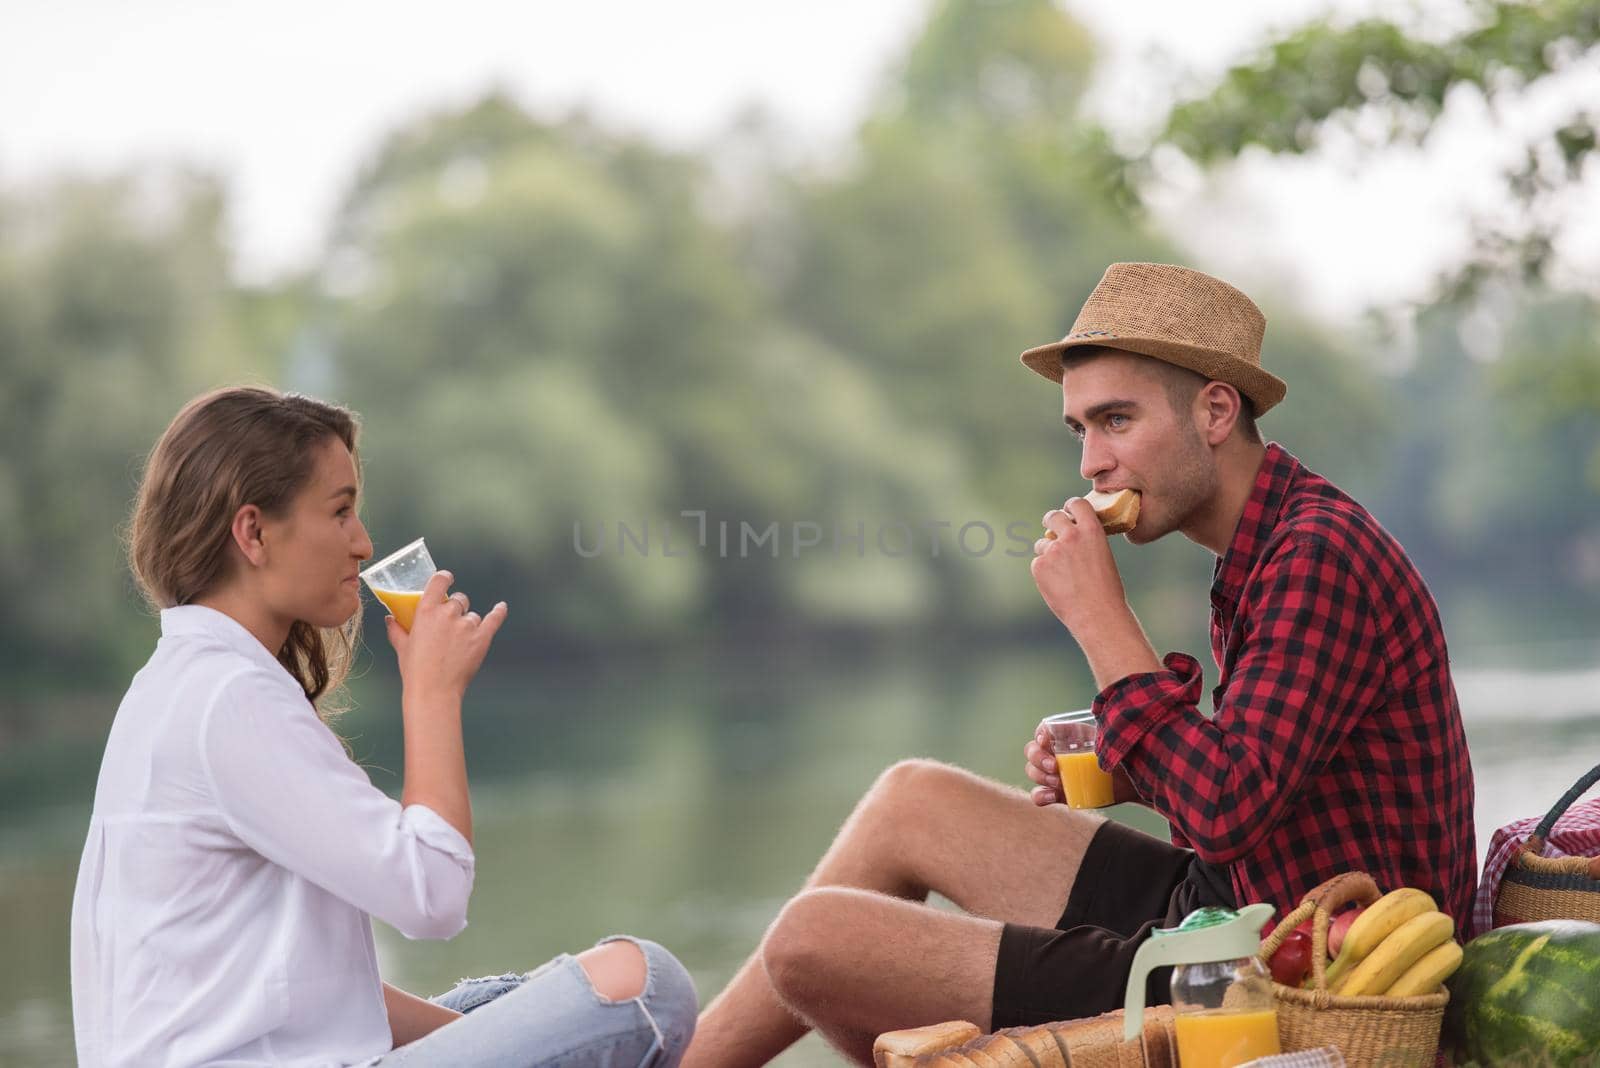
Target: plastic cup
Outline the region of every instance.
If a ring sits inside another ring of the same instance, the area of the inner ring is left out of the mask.
[[[1051,715],[1040,722],[1051,737],[1059,777],[1067,805],[1075,810],[1106,807],[1114,804],[1113,778],[1111,774],[1101,769],[1096,752],[1098,725],[1090,709]]]
[[[428,580],[437,570],[423,539],[419,538],[359,573],[370,590],[388,609],[404,629],[410,630],[421,594]]]

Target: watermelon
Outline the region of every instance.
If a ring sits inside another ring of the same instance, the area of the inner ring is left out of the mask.
[[[1443,1031],[1443,1042],[1456,1064],[1579,1066],[1600,1066],[1600,924],[1571,920],[1551,920],[1507,926],[1486,933],[1467,944],[1462,965],[1447,983],[1450,994]]]

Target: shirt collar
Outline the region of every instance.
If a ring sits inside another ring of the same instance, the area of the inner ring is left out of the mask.
[[[283,666],[249,630],[231,616],[206,606],[192,604],[163,609],[160,614],[162,638],[195,637],[208,638],[261,663],[286,672]]]
[[[1216,562],[1211,596],[1214,605],[1236,603],[1246,581],[1276,525],[1287,492],[1301,468],[1299,461],[1279,444],[1271,441],[1267,447],[1253,487],[1226,553]]]

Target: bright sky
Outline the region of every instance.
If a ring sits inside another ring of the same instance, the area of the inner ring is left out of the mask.
[[[237,246],[245,274],[260,279],[314,258],[332,205],[383,132],[423,109],[469,100],[492,85],[507,87],[534,110],[555,115],[581,103],[613,123],[683,146],[710,142],[740,108],[757,101],[822,151],[848,136],[889,63],[901,53],[926,11],[926,0],[682,0],[674,5],[644,0],[506,4],[474,0],[424,6],[364,0],[281,0],[271,5],[240,0],[8,0],[0,36],[0,182],[12,184],[66,169],[100,169],[179,158],[212,166],[230,178]],[[1460,204],[1494,201],[1493,159],[1508,147],[1481,127],[1463,132],[1430,163],[1413,159],[1347,170],[1299,161],[1246,164],[1221,183],[1179,181],[1157,199],[1161,219],[1190,246],[1193,260],[1245,286],[1270,286],[1334,320],[1371,301],[1421,292],[1434,265],[1463,239]],[[1102,40],[1107,63],[1092,99],[1098,112],[1123,124],[1149,120],[1173,71],[1215,72],[1267,32],[1326,10],[1372,11],[1380,0],[1139,0],[1081,0],[1070,7]]]

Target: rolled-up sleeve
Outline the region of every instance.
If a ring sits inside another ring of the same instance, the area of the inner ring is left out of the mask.
[[[408,938],[449,938],[463,930],[476,867],[470,842],[426,805],[402,806],[375,787],[304,698],[264,672],[244,671],[223,683],[201,719],[200,757],[224,820],[244,845],[395,928]]]
[[[1241,652],[1210,720],[1198,710],[1203,680],[1199,662],[1184,653],[1168,654],[1162,671],[1131,675],[1107,687],[1093,703],[1102,734],[1099,750],[1106,767],[1123,767],[1139,791],[1209,863],[1227,863],[1246,855],[1271,834],[1310,778],[1316,775],[1381,690],[1386,675],[1372,614],[1364,594],[1335,554],[1315,543],[1286,542],[1264,566],[1258,578],[1262,610],[1244,616]]]

